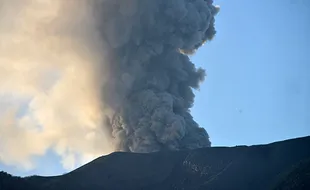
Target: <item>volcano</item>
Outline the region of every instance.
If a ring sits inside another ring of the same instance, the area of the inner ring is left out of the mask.
[[[208,189],[217,190],[250,190],[309,189],[310,160],[310,136],[278,142],[264,145],[226,147],[213,147],[182,151],[164,151],[152,153],[138,153],[116,152],[109,155],[100,157],[85,165],[69,173],[63,175],[50,177],[34,176],[22,178],[12,176],[2,171],[0,177],[0,190],[24,189],[35,190],[89,190],[153,190],[157,189],[166,190],[204,190]]]

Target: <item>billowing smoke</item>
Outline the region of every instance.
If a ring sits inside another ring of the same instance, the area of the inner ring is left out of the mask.
[[[212,5],[212,0],[2,0],[0,6],[0,161],[10,164],[18,164],[31,169],[33,157],[42,155],[48,150],[53,150],[62,157],[64,166],[70,168],[102,154],[114,151],[149,152],[164,150],[176,150],[197,148],[210,146],[209,135],[194,121],[189,109],[193,106],[194,98],[193,89],[198,89],[205,76],[205,70],[196,68],[187,55],[193,53],[205,42],[212,39],[215,34],[214,17],[219,9]]]
[[[118,149],[127,151],[140,152],[150,152],[165,149],[171,149],[175,150],[210,146],[209,137],[205,130],[199,127],[190,114],[189,109],[193,105],[194,97],[192,88],[198,88],[205,75],[204,70],[196,68],[185,53],[194,51],[207,40],[212,39],[215,33],[214,26],[214,15],[218,12],[217,8],[211,5],[211,1],[199,0],[168,0],[146,1],[138,0],[124,1],[107,1],[96,5],[95,17],[98,21],[98,29],[107,43],[104,47],[109,47],[109,57],[107,62],[110,76],[108,83],[103,86],[103,102],[108,102],[115,112],[107,126],[111,126],[112,137],[116,139]]]

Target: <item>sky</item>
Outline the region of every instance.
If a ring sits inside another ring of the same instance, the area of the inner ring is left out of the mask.
[[[310,33],[310,1],[304,0],[215,0],[216,4],[220,5],[221,10],[216,20],[217,35],[213,41],[206,44],[191,58],[197,66],[205,68],[207,72],[207,78],[196,93],[196,99],[192,114],[197,122],[208,131],[213,146],[226,146],[264,144],[282,140],[310,135],[310,74],[310,37],[306,35]],[[59,157],[49,150],[45,156],[36,158],[37,168],[30,171],[23,170],[17,167],[0,164],[0,170],[4,170],[12,174],[21,176],[37,174],[42,175],[57,175],[69,172],[62,168]]]
[[[216,19],[217,36],[213,41],[206,45],[192,58],[196,65],[206,68],[208,75],[196,97],[196,104],[192,112],[199,124],[207,129],[214,146],[245,144],[248,145],[265,143],[292,138],[310,135],[310,74],[310,51],[310,24],[310,2],[305,0],[263,0],[257,1],[237,0],[231,1],[214,1],[221,6],[221,11]]]

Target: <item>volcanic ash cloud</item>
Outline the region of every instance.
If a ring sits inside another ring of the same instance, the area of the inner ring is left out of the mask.
[[[60,0],[2,0],[0,6],[0,162],[15,164],[30,168],[34,167],[32,157],[43,155],[48,150],[53,150],[62,157],[65,168],[72,168],[97,156],[114,151],[147,152],[188,149],[207,147],[211,145],[207,132],[194,121],[189,110],[194,104],[194,96],[193,89],[197,89],[205,76],[204,69],[196,68],[187,55],[193,53],[205,42],[212,39],[215,34],[214,17],[219,9],[212,5],[212,0]]]

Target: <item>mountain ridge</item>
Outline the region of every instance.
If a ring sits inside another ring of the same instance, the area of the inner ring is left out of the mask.
[[[37,176],[22,178],[20,180],[38,189],[59,190],[88,189],[97,190],[101,189],[116,190],[120,189],[135,190],[140,190],[145,189],[152,190],[159,189],[163,190],[178,189],[191,190],[208,189],[219,190],[223,189],[240,190],[263,190],[274,189],[276,184],[286,185],[280,182],[292,168],[295,165],[310,158],[310,136],[275,142],[269,144],[261,145],[201,148],[192,150],[174,151],[167,151],[143,154],[122,152],[115,152],[105,156],[102,156],[66,174],[58,176],[44,177]],[[3,180],[0,176],[0,185]]]

